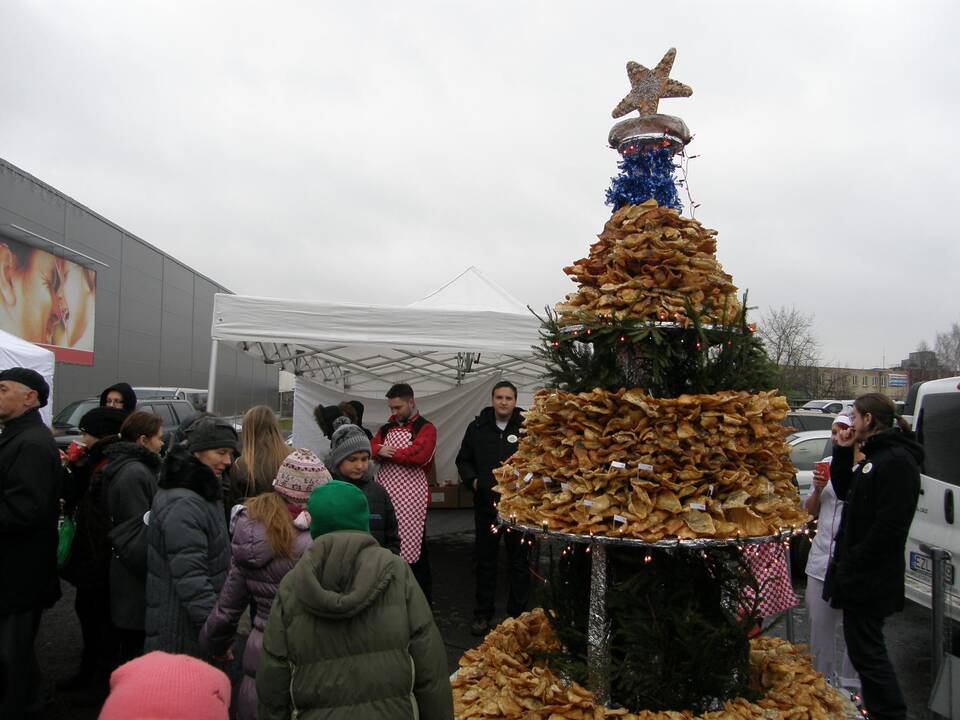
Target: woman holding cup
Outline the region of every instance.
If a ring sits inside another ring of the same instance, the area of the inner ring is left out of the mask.
[[[864,702],[870,717],[876,720],[906,720],[906,705],[885,646],[883,627],[886,617],[904,608],[904,549],[917,504],[920,488],[919,466],[923,459],[923,449],[897,414],[893,402],[881,393],[871,393],[859,396],[853,405],[853,427],[838,431],[830,471],[830,482],[838,499],[845,502],[833,555],[824,583],[824,597],[843,613],[844,636],[850,658],[860,677]],[[864,455],[863,461],[854,467],[854,448],[859,445]]]
[[[810,625],[810,640],[809,645],[815,669],[834,685],[851,689],[859,689],[859,681],[844,647],[839,653],[837,646],[837,631],[841,624],[842,612],[833,608],[822,597],[825,574],[832,554],[836,534],[839,529],[843,503],[838,500],[830,482],[830,470],[831,458],[828,457],[814,464],[813,487],[804,504],[809,513],[817,519],[817,531],[812,543],[806,564],[807,584],[805,599]],[[851,416],[842,414],[835,418],[831,428],[832,440],[836,443],[839,432],[843,429],[852,427],[853,423]]]

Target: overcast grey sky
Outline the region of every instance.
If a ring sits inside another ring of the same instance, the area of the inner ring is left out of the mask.
[[[406,305],[473,264],[534,308],[558,301],[574,287],[560,269],[585,253],[611,212],[602,201],[619,156],[605,145],[613,108],[629,88],[624,67],[628,59],[652,67],[670,45],[679,49],[672,77],[693,87],[693,97],[661,101],[661,112],[682,116],[694,132],[690,178],[699,220],[719,231],[719,260],[760,309],[791,304],[814,316],[824,362],[852,366],[889,365],[960,318],[957,283],[960,260],[953,217],[960,187],[958,6],[950,2],[426,2],[137,2],[3,0],[0,9],[0,155],[238,293]]]

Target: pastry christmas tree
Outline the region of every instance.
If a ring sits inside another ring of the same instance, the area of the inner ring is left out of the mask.
[[[771,366],[746,317],[747,305],[716,259],[716,233],[683,216],[674,180],[675,157],[692,139],[681,119],[657,113],[660,98],[689,96],[693,90],[669,77],[676,51],[671,48],[653,71],[632,62],[626,66],[632,89],[613,111],[615,119],[637,110],[641,115],[615,124],[609,142],[622,156],[606,196],[614,212],[586,257],[565,268],[578,287],[543,318],[541,355],[548,369],[547,382],[526,414],[519,450],[496,472],[504,531],[551,539],[551,559],[542,596],[544,608],[498,626],[479,648],[466,652],[453,685],[458,718],[683,718],[839,717],[850,709],[790,643],[773,639],[747,640],[760,618],[759,605],[767,589],[743,557],[753,547],[775,549],[809,518],[800,506],[782,423],[788,404],[772,387]]]

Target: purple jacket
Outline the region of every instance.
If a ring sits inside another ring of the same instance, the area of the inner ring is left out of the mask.
[[[263,634],[279,584],[312,542],[308,531],[299,531],[295,538],[292,559],[274,556],[262,524],[249,518],[244,510],[237,518],[232,540],[232,557],[229,571],[217,601],[201,632],[200,639],[201,647],[212,656],[221,656],[232,646],[241,616],[248,610],[251,600],[255,603],[256,611],[251,632],[246,644],[242,660],[243,678],[240,686],[237,704],[237,720],[255,720],[257,705],[255,679]]]

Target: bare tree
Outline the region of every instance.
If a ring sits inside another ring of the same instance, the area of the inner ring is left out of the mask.
[[[930,346],[924,339],[918,342],[915,352],[926,352],[930,351]]]
[[[960,324],[954,322],[950,330],[942,333],[937,333],[935,344],[935,350],[938,362],[945,369],[952,372],[960,372]]]
[[[790,394],[799,394],[807,397],[818,396],[820,387],[820,374],[817,368],[819,361],[819,344],[813,333],[813,324],[814,316],[805,314],[795,307],[770,308],[762,317],[758,327],[758,334],[763,342],[770,360],[778,366],[780,371],[781,391]]]

